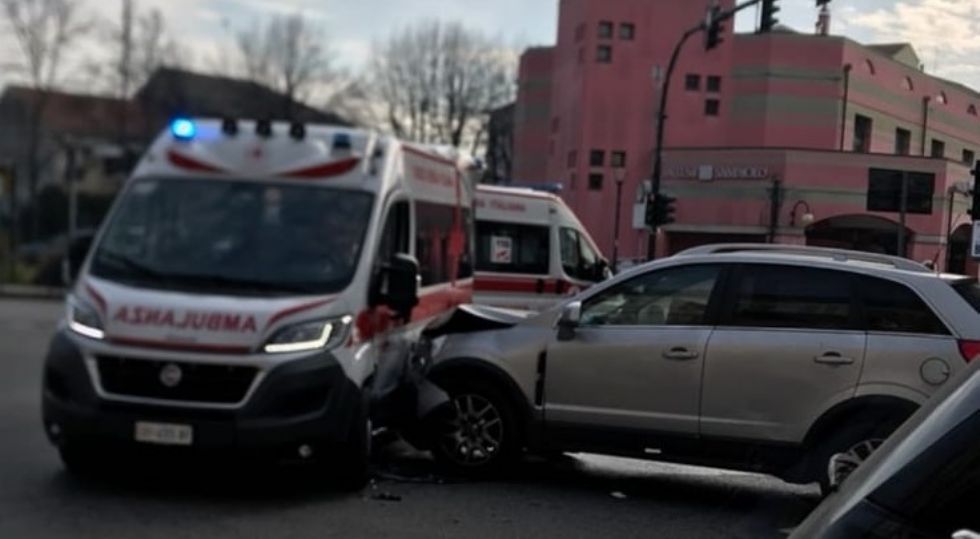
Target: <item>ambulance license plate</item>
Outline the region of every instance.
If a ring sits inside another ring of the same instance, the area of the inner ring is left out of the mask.
[[[193,427],[188,425],[148,422],[137,421],[135,425],[135,441],[143,443],[166,445],[189,446],[193,444]]]

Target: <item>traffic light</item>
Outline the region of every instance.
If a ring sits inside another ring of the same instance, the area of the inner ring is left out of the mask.
[[[762,0],[762,10],[760,31],[763,33],[771,32],[776,26],[779,21],[775,16],[780,9],[777,5],[777,0]]]
[[[651,193],[647,199],[645,215],[645,221],[647,226],[652,229],[675,222],[676,204],[677,198],[662,194],[655,195]]]
[[[971,193],[972,201],[971,207],[968,211],[974,221],[980,221],[980,159],[975,164],[971,174],[974,178],[974,185],[970,192]]]
[[[714,5],[708,8],[705,25],[705,50],[709,51],[717,47],[723,40],[722,36],[725,30],[722,17],[721,18],[722,10],[720,5]]]

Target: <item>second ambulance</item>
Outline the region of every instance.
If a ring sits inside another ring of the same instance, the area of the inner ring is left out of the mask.
[[[44,369],[43,418],[45,429],[69,469],[84,469],[139,448],[281,456],[320,463],[339,480],[358,484],[364,480],[373,421],[391,421],[414,410],[419,367],[412,349],[424,324],[472,299],[472,167],[451,154],[416,147],[385,137],[355,130],[258,121],[178,120],[152,145],[128,182],[100,232],[68,298],[66,318],[52,342]]]
[[[541,310],[551,306],[560,300],[611,276],[608,264],[591,237],[569,207],[557,195],[529,189],[480,185],[476,193],[476,263],[475,302],[498,307],[525,310]]]

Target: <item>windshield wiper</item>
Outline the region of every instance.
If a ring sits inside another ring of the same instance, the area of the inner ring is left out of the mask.
[[[215,286],[225,288],[232,288],[252,291],[303,294],[309,294],[316,290],[296,284],[281,283],[211,274],[175,274],[171,276],[183,282],[190,282],[197,286]]]
[[[140,277],[145,278],[159,280],[168,280],[171,276],[161,272],[133,259],[132,257],[112,251],[106,250],[100,250],[97,256],[97,260],[106,260],[115,265],[119,265]]]

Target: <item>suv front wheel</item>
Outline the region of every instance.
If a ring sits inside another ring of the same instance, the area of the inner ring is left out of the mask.
[[[437,462],[451,471],[468,475],[475,475],[497,470],[513,462],[520,453],[521,447],[517,416],[513,406],[504,393],[491,384],[480,380],[449,379],[440,382],[440,386],[449,394],[450,401],[435,417],[430,431],[431,435],[430,447]]]

